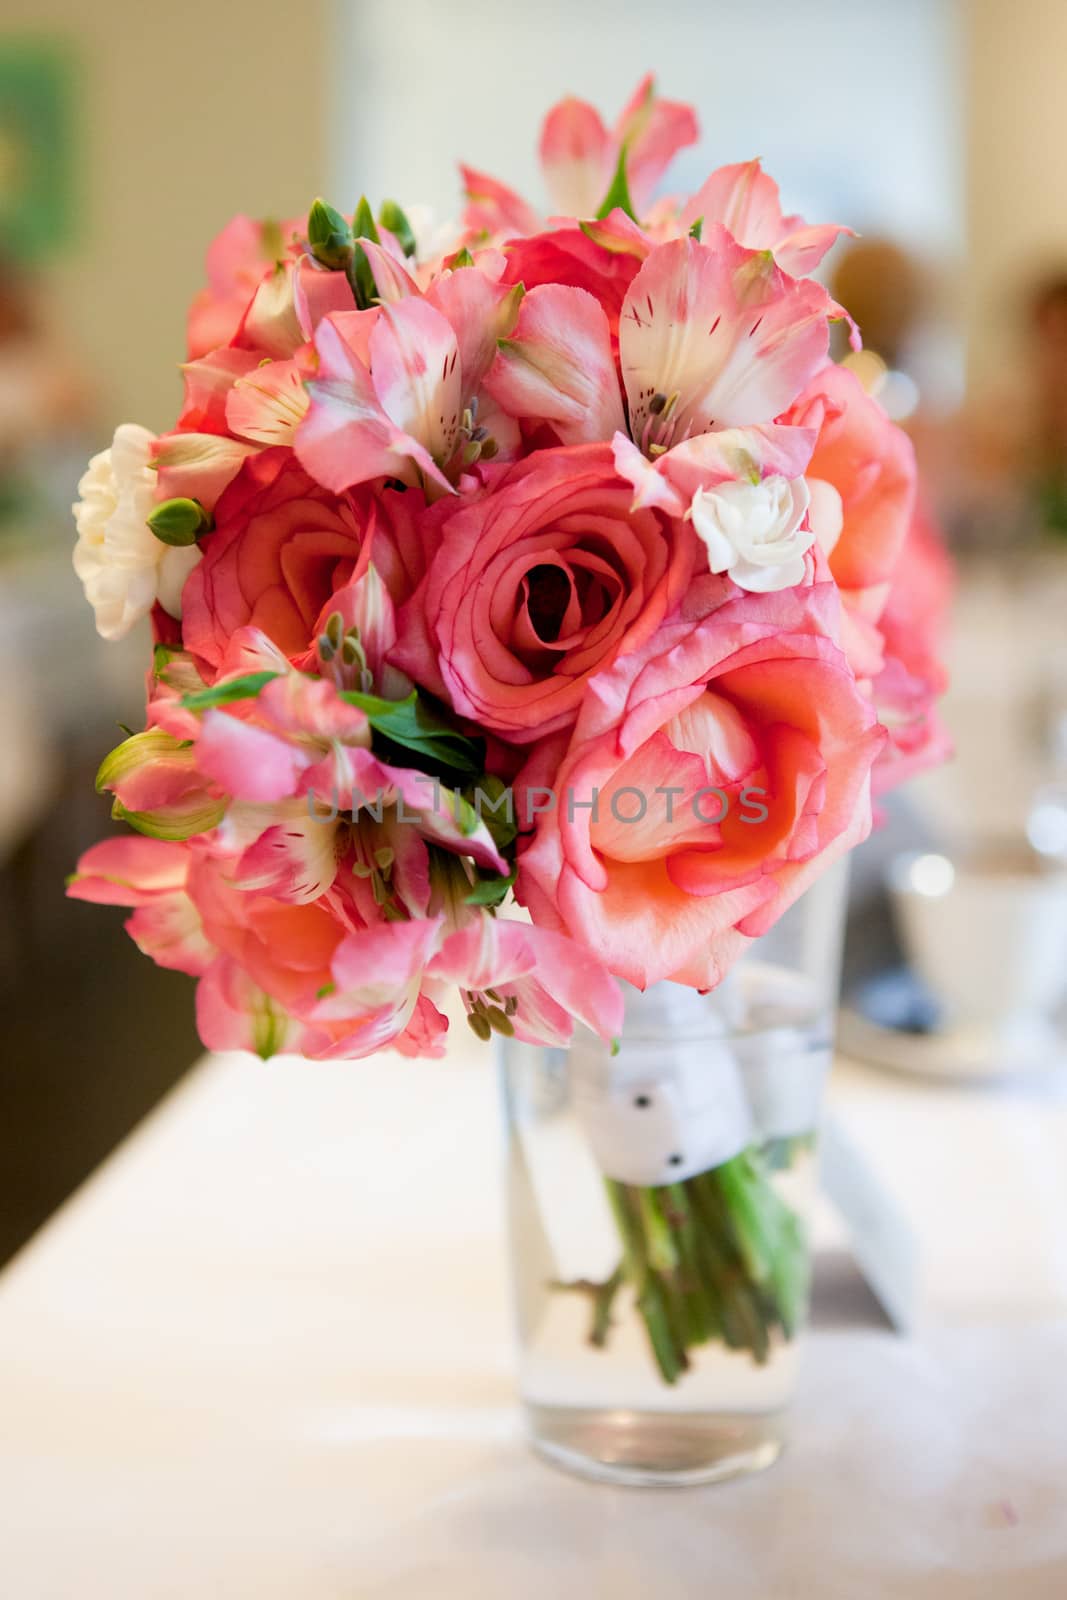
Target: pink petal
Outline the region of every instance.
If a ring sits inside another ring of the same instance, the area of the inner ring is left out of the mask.
[[[584,290],[556,284],[536,287],[523,298],[514,331],[502,344],[486,380],[486,389],[504,410],[519,418],[550,422],[563,445],[606,440],[625,426],[607,316],[598,302]]]
[[[496,354],[497,341],[508,334],[514,325],[517,308],[522,297],[522,287],[499,283],[476,266],[439,274],[427,290],[426,300],[446,318],[454,332],[459,350],[459,365],[462,376],[462,398],[467,401],[475,393]],[[482,252],[479,261],[490,252]]]
[[[294,806],[284,819],[265,829],[254,843],[244,850],[232,874],[232,881],[242,890],[266,894],[274,899],[297,904],[309,903],[320,898],[330,888],[337,874],[336,824],[309,814],[306,806],[301,804],[298,811]]]
[[[330,966],[337,991],[318,1002],[313,1014],[317,1020],[345,1019],[371,1013],[383,1007],[399,1007],[414,999],[410,992],[419,979],[440,939],[441,919],[429,918],[403,922],[383,923],[365,931],[349,935],[337,947]]]
[[[439,465],[447,462],[453,454],[463,403],[458,341],[449,321],[424,300],[409,299],[382,306],[382,315],[369,336],[373,386],[381,407],[396,427],[420,443]]]
[[[394,425],[380,403],[368,367],[357,352],[356,344],[369,343],[379,318],[376,313],[368,336],[367,313],[359,313],[350,321],[330,316],[318,328],[315,341],[320,360],[320,378],[308,384],[310,398],[309,413],[295,435],[295,452],[302,465],[324,487],[337,494],[351,485],[379,477],[394,477],[411,482],[415,468],[447,490],[451,487],[422,445]]]
[[[204,715],[197,747],[197,762],[201,771],[235,799],[263,802],[279,800],[296,794],[301,774],[314,758],[314,754],[220,709],[210,709]]]
[[[610,183],[615,156],[613,142],[596,108],[585,102],[569,96],[550,109],[543,123],[540,142],[540,159],[555,207],[569,217],[594,217]]]
[[[612,443],[613,455],[617,473],[633,485],[635,492],[632,510],[648,507],[659,507],[674,516],[682,516],[687,508],[688,501],[672,484],[659,463],[668,458],[662,457],[655,463],[642,453],[627,435],[621,431],[615,434]]]
[[[380,303],[394,303],[413,296],[420,297],[421,293],[417,284],[404,267],[391,253],[370,239],[362,239],[358,242],[368,261]]]
[[[522,235],[533,234],[540,226],[540,220],[536,212],[514,191],[490,176],[465,165],[460,165],[460,171],[468,204],[464,214],[464,225],[474,233]]]
[[[309,401],[300,366],[294,361],[276,361],[259,365],[236,379],[226,401],[225,419],[228,429],[233,433],[267,447],[292,444],[297,429],[307,413]]]
[[[218,433],[227,431],[226,406],[234,382],[256,368],[261,358],[253,351],[224,347],[183,365],[184,402],[179,424],[182,430]]]
[[[641,82],[616,123],[614,134],[618,148],[625,144],[628,183],[632,197],[639,212],[645,209],[659,180],[679,150],[696,142],[699,137],[699,126],[693,108],[686,104],[656,98],[653,78],[650,73]]]
[[[101,904],[136,906],[148,903],[152,898],[183,888],[186,880],[189,858],[188,848],[183,844],[153,839],[137,835],[108,839],[89,848],[80,858],[76,874],[65,891],[69,898]]]
[[[213,510],[218,499],[236,476],[245,460],[257,452],[258,446],[211,433],[181,432],[161,436],[157,441],[153,458],[158,471],[158,492],[160,500],[178,497],[195,498],[209,511]]]
[[[218,1051],[247,1050],[266,1058],[283,1050],[299,1051],[305,1034],[303,1027],[249,977],[231,957],[219,956],[211,965],[198,985],[196,1000],[197,1025],[201,1040],[207,1048]]]
[[[217,952],[204,933],[198,911],[186,892],[182,890],[156,897],[136,910],[125,924],[126,931],[140,950],[159,966],[200,977],[206,972]]]
[[[815,270],[838,239],[843,236],[855,237],[854,230],[843,225],[823,224],[802,227],[784,237],[774,248],[775,259],[784,271],[795,277],[807,276]]]

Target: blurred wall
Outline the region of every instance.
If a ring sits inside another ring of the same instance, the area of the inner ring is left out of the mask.
[[[817,220],[840,220],[868,233],[882,230],[935,256],[955,254],[962,232],[961,167],[957,8],[952,0],[766,0],[755,6],[728,0],[674,0],[654,7],[645,0],[547,0],[526,8],[489,0],[407,0],[397,26],[375,26],[379,11],[364,0],[334,0],[341,30],[336,58],[335,203],[347,205],[359,191],[433,204],[445,216],[458,209],[457,159],[485,169],[538,200],[544,200],[535,152],[541,119],[551,103],[570,93],[590,100],[612,119],[644,71],[655,70],[663,95],[695,103],[703,128],[702,148],[679,155],[670,178],[678,189],[694,188],[714,165],[760,156],[779,181],[788,205]]]
[[[70,46],[80,64],[80,231],[74,248],[55,269],[52,305],[98,392],[101,429],[128,418],[158,429],[172,423],[180,393],[175,364],[183,357],[184,308],[201,282],[205,245],[237,209],[267,216],[296,213],[323,187],[326,124],[324,64],[328,59],[328,0],[304,0],[298,5],[264,5],[261,0],[185,0],[177,7],[132,0],[3,0],[3,34],[54,35]]]
[[[1063,0],[969,0],[964,9],[967,25],[968,266],[967,293],[970,375],[976,389],[997,388],[1006,364],[1010,366],[1019,335],[1020,301],[1044,270],[1067,270],[1067,164],[1063,157],[1067,126],[1067,3]]]

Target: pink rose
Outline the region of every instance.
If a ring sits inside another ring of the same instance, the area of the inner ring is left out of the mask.
[[[520,856],[518,894],[537,922],[569,933],[617,974],[642,987],[666,977],[704,990],[716,984],[749,941],[765,932],[820,870],[866,835],[870,824],[869,771],[885,736],[834,638],[840,619],[836,588],[829,582],[767,594],[741,593],[725,578],[707,577],[695,581],[678,612],[639,649],[590,683],[571,739],[548,740],[533,754],[515,798],[520,828],[532,815],[537,829]]]
[[[647,640],[689,584],[696,557],[696,539],[688,525],[651,508],[632,512],[633,488],[616,472],[609,444],[544,450],[502,472],[489,493],[442,516],[439,546],[421,586],[398,620],[399,643],[391,658],[415,679],[448,699],[457,712],[517,743],[526,743],[572,723],[591,677]]]

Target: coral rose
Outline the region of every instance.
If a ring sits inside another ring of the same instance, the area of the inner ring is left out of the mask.
[[[844,644],[859,676],[874,676],[881,668],[881,641],[875,626],[882,612],[914,509],[916,478],[914,452],[910,441],[847,368],[828,364],[814,377],[792,407],[788,419],[800,426],[818,428],[818,439],[806,472],[811,501],[809,518],[845,602]]]
[[[869,774],[885,736],[834,638],[840,621],[836,587],[828,581],[770,594],[741,594],[725,577],[698,579],[679,610],[643,647],[591,682],[571,739],[548,740],[530,759],[516,797],[520,827],[532,816],[537,829],[520,856],[518,893],[537,923],[565,930],[620,976],[642,987],[666,977],[704,990],[716,984],[750,940],[765,932],[819,871],[866,835],[870,825]]]
[[[543,450],[503,472],[486,495],[451,512],[441,520],[440,545],[418,590],[398,621],[399,644],[391,658],[413,678],[449,700],[458,713],[515,742],[525,743],[566,727],[573,721],[590,677],[645,642],[683,594],[693,572],[699,545],[690,526],[654,508],[632,511],[633,487],[616,472],[609,444]]]
[[[422,569],[405,570],[415,558],[419,540],[408,530],[423,502],[417,490],[402,494],[387,491],[373,502],[357,493],[337,496],[321,488],[298,464],[290,449],[268,449],[248,460],[215,509],[216,530],[203,540],[204,558],[183,594],[183,639],[209,683],[218,676],[230,637],[242,626],[259,627],[289,658],[307,651],[324,606],[367,567],[371,554],[400,599],[406,597]]]

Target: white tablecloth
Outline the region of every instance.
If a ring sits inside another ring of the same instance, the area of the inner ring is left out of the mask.
[[[0,1595],[5,1600],[586,1600],[905,1600],[1062,1600],[1067,1593],[1067,1329],[1057,1324],[959,1328],[913,1343],[875,1326],[823,1326],[807,1344],[792,1447],[768,1474],[707,1489],[665,1492],[605,1489],[564,1478],[528,1455],[516,1433],[498,1191],[495,1084],[485,1064],[264,1065],[226,1057],[204,1063],[0,1278]]]

